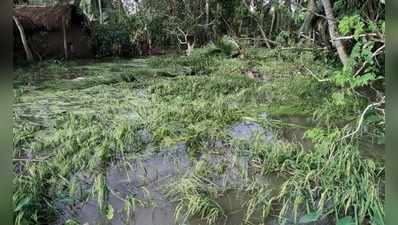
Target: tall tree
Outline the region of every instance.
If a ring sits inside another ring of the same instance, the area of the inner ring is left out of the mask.
[[[333,8],[330,0],[322,0],[323,5],[327,19],[328,23],[329,32],[331,40],[337,51],[339,58],[343,65],[346,65],[348,61],[348,55],[341,39],[339,39],[339,35],[337,29],[336,20],[333,14]]]
[[[299,33],[302,34],[302,33],[307,34],[310,32],[311,26],[311,21],[312,23],[314,16],[315,18],[316,4],[315,0],[309,0],[307,5],[307,9],[306,16],[305,15],[304,21],[301,26],[299,30]]]
[[[209,0],[205,0],[205,12],[206,16],[205,25],[205,29],[206,35],[208,35],[208,31],[209,23],[210,22],[209,19],[210,15],[208,14],[210,14],[209,9]]]

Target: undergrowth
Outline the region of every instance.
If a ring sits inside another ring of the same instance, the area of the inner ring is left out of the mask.
[[[276,143],[272,145],[261,143],[255,143],[249,151],[255,154],[253,161],[256,167],[261,169],[264,174],[280,173],[286,175],[287,179],[281,187],[278,195],[268,199],[269,203],[276,201],[282,205],[279,213],[280,221],[296,223],[308,213],[315,213],[319,217],[328,215],[333,217],[342,218],[346,216],[351,216],[355,224],[361,224],[366,220],[370,220],[374,224],[384,224],[383,197],[382,188],[384,177],[384,167],[381,163],[361,157],[358,143],[346,143],[340,140],[343,134],[340,129],[326,130],[317,128],[308,131],[306,135],[315,143],[314,150],[304,150],[301,146],[283,143]]]

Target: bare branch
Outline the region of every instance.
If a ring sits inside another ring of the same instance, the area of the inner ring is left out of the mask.
[[[312,76],[319,82],[328,82],[332,80],[330,79],[321,79],[316,76],[313,72],[314,71],[312,71],[308,68],[304,66],[304,67],[310,74]]]
[[[342,136],[342,140],[352,136],[359,132],[365,117],[368,111],[373,108],[379,106],[383,105],[385,102],[385,96],[383,96],[382,100],[379,102],[368,105],[362,113],[360,118],[358,122],[357,128],[352,132],[347,134],[343,137]]]
[[[366,34],[362,34],[357,36],[360,37],[378,37],[382,38],[380,39],[376,39],[380,42],[384,42],[384,36],[380,36],[379,34],[375,33],[368,33]],[[332,40],[332,41],[335,40],[347,40],[354,39],[355,37],[354,35],[350,35],[350,36],[337,37]]]
[[[382,54],[382,52],[385,48],[385,45],[383,45],[372,54],[372,58],[376,57],[378,55]],[[361,73],[368,63],[368,61],[365,61],[362,65],[357,71],[354,75],[354,76],[358,76]]]

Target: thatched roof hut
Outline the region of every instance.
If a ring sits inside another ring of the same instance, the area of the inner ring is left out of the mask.
[[[85,57],[91,55],[90,34],[88,26],[89,24],[88,20],[82,13],[81,14],[76,6],[68,4],[67,5],[43,6],[18,5],[14,7],[14,16],[18,19],[24,30],[27,37],[28,43],[32,50],[33,54],[38,58],[65,57],[65,53],[72,57]],[[18,29],[14,28],[14,54],[18,55],[18,50],[23,50],[21,39],[18,33]]]
[[[62,29],[62,21],[64,17],[67,22],[70,22],[71,18],[72,10],[73,7],[69,5],[63,5],[50,7],[46,6],[31,6],[26,5],[22,6],[15,6],[15,15],[19,20],[23,26],[26,32],[29,31],[36,31],[40,30],[45,31],[54,31],[58,29]]]

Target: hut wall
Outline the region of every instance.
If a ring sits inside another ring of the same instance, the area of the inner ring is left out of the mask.
[[[64,52],[63,33],[61,29],[57,31],[49,32],[37,32],[33,34],[29,37],[29,42],[35,54],[36,52],[40,54],[42,58],[57,58],[64,57]],[[83,58],[92,56],[91,49],[90,39],[88,35],[82,30],[82,28],[76,25],[73,25],[68,28],[66,33],[68,45],[68,52],[70,58]]]
[[[89,34],[82,25],[84,22],[84,17],[76,14],[76,9],[67,6],[65,7],[56,7],[52,8],[48,7],[21,7],[16,10],[17,14],[23,23],[28,42],[35,59],[64,58],[64,44],[62,26],[60,21],[62,21],[62,15],[66,17],[68,22],[66,33],[68,45],[68,54],[69,58],[88,58],[93,56]],[[14,61],[23,61],[26,57],[21,40],[15,26],[14,27]]]

